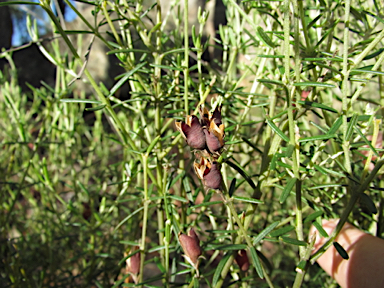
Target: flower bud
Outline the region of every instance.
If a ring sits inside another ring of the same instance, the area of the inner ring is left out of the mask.
[[[138,283],[138,277],[140,270],[141,258],[140,252],[139,252],[126,259],[126,272],[130,274],[132,274],[131,275],[133,279],[136,284]],[[133,250],[130,251],[133,252]]]
[[[236,255],[235,260],[236,262],[239,266],[241,270],[245,272],[246,271],[249,269],[250,264],[249,259],[247,255],[246,250],[240,250]]]
[[[202,250],[199,243],[199,239],[197,235],[193,229],[189,230],[188,235],[180,233],[179,234],[179,240],[185,254],[184,256],[191,265],[196,269],[196,270],[198,274],[198,260],[199,258],[202,254]]]
[[[195,115],[188,115],[186,118],[186,122],[177,122],[175,123],[176,127],[178,130],[186,140],[187,143],[191,148],[201,150],[205,149],[206,143],[204,132],[199,120]]]

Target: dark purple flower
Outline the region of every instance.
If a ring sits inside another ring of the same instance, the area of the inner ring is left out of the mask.
[[[176,127],[182,135],[186,140],[187,143],[191,148],[201,150],[205,149],[206,145],[205,135],[203,131],[203,129],[198,118],[194,115],[188,115],[186,118],[186,122],[177,122],[175,123]]]
[[[247,255],[246,250],[240,250],[236,255],[235,260],[236,262],[239,266],[241,270],[245,272],[246,271],[249,269],[250,264],[249,259]]]
[[[220,170],[219,166],[217,162],[209,163],[211,162],[207,159],[202,157],[200,160],[194,163],[194,168],[195,172],[197,175],[202,181],[205,187],[213,189],[221,189],[222,176]]]
[[[213,162],[210,168],[207,167],[204,173],[203,180],[204,185],[209,188],[214,189],[221,189],[222,177],[219,167],[217,163],[218,162]]]

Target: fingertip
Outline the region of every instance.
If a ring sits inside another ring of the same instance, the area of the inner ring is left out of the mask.
[[[319,232],[313,224],[310,229],[309,238],[310,242],[313,236],[317,237],[316,238],[314,246],[314,252],[320,248],[325,242],[327,238],[322,237]],[[322,227],[328,235],[331,235],[337,224],[339,220],[340,219],[323,219],[322,222]]]
[[[345,223],[335,240],[349,255],[349,260],[344,260],[337,251],[334,246],[329,247],[317,260],[317,263],[331,276],[336,280],[341,287],[381,287],[376,283],[384,283],[384,269],[383,262],[384,250],[384,242],[383,240],[368,234],[360,230],[348,223]],[[323,228],[330,236],[339,222],[340,219],[322,220]],[[315,251],[319,249],[324,244],[327,239],[319,236],[318,232],[313,226],[310,232],[316,234]],[[367,286],[363,283],[370,283],[374,285]],[[364,270],[364,267],[369,268]]]

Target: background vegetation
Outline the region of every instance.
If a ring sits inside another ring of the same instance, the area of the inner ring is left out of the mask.
[[[33,41],[55,67],[54,82],[22,90],[18,82],[20,70],[14,64],[12,50],[3,50],[1,55],[8,63],[0,74],[0,124],[1,262],[0,267],[1,287],[105,287],[136,286],[127,277],[125,260],[139,251],[142,262],[138,282],[147,287],[279,287],[332,287],[333,281],[313,262],[332,242],[338,230],[332,235],[326,235],[320,224],[322,218],[340,218],[339,229],[346,220],[379,237],[383,237],[383,196],[381,167],[384,163],[381,146],[382,133],[381,106],[384,100],[383,67],[384,54],[383,5],[380,1],[288,1],[223,1],[225,21],[217,27],[217,34],[207,35],[205,27],[213,22],[202,9],[195,15],[196,27],[188,26],[188,9],[183,8],[187,1],[172,1],[167,11],[163,2],[128,1],[84,1],[93,13],[83,14],[70,2],[66,1],[67,8],[74,11],[84,28],[66,29],[48,1],[34,2],[1,2],[0,5],[36,5],[43,9],[51,21],[53,37],[43,44],[34,21],[27,21],[26,27]],[[227,144],[220,158],[223,187],[222,193],[205,188],[193,172],[193,154],[173,124],[196,112],[201,103],[210,108],[221,104]],[[110,87],[103,82],[96,82],[94,74],[88,69],[87,55],[92,48],[85,35],[95,36],[116,60],[122,72]],[[178,233],[186,233],[191,227],[198,234],[204,257],[199,264],[200,277],[183,258]],[[325,247],[311,257],[313,241],[308,234],[311,223],[329,240]],[[251,266],[242,272],[234,260],[237,251],[246,249]],[[89,93],[79,87],[82,80],[92,87]]]

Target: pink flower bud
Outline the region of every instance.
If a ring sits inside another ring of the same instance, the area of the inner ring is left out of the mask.
[[[140,271],[141,257],[140,252],[139,252],[126,259],[126,272],[130,274],[131,274],[132,277],[135,283],[137,284],[138,280],[138,276]],[[135,250],[131,250],[132,253]]]
[[[180,233],[179,234],[179,240],[185,254],[184,256],[191,265],[197,270],[198,268],[198,260],[201,255],[202,255],[202,251],[199,243],[199,239],[197,235],[193,229],[191,229],[188,233],[188,235]]]

